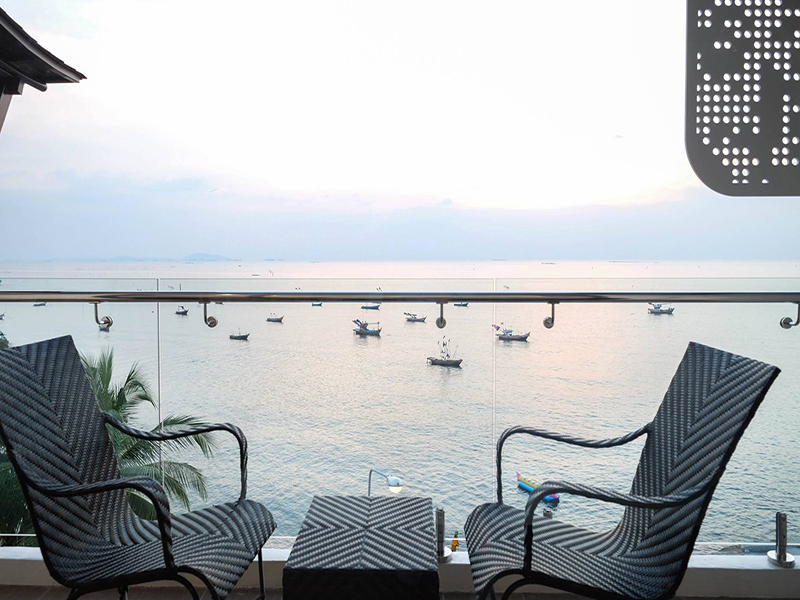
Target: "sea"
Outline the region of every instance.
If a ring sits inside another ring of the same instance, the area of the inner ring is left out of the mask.
[[[403,479],[402,494],[429,497],[446,512],[447,534],[461,532],[470,510],[495,498],[495,441],[507,426],[525,425],[592,438],[607,438],[635,430],[652,419],[689,341],[696,341],[776,365],[783,370],[741,442],[718,486],[700,534],[699,542],[771,542],[776,511],[788,512],[790,541],[800,539],[800,470],[797,459],[800,415],[800,326],[787,331],[778,325],[783,316],[797,317],[797,307],[789,304],[674,304],[674,315],[650,315],[646,304],[563,304],[556,306],[554,328],[542,326],[551,309],[547,304],[471,304],[467,307],[444,306],[445,329],[436,328],[437,304],[383,303],[378,310],[361,310],[361,303],[210,304],[208,312],[220,321],[215,329],[205,326],[201,305],[189,303],[187,316],[176,315],[177,304],[102,303],[100,313],[114,318],[110,332],[101,332],[87,303],[6,303],[0,297],[0,329],[14,346],[70,334],[81,352],[91,356],[109,347],[115,352],[115,376],[122,379],[134,363],[142,366],[158,406],[140,410],[133,421],[150,428],[166,415],[188,415],[240,425],[249,440],[248,497],[264,503],[277,519],[277,536],[295,536],[314,494],[365,495],[371,467]],[[203,262],[0,263],[0,291],[18,290],[407,291],[800,291],[800,262],[568,262],[548,261],[296,263],[276,260]],[[502,482],[505,501],[523,508],[528,495],[516,487],[516,471],[536,481],[563,480],[628,492],[643,443],[613,449],[580,449],[527,436],[515,436],[505,445]],[[196,465],[208,479],[207,499],[192,495],[192,508],[235,500],[239,490],[238,450],[234,439],[219,434],[217,454],[209,459],[194,451],[173,458]],[[600,531],[614,526],[622,509],[598,501],[563,496],[553,516]],[[437,355],[443,340],[463,362],[458,370],[428,365],[427,357]],[[381,337],[363,338],[353,334],[353,318],[380,323]],[[531,334],[527,342],[499,342],[493,323]],[[390,494],[381,477],[372,477],[373,494]],[[405,311],[428,317],[425,323],[407,323]],[[236,333],[250,333],[248,342],[229,339]],[[284,316],[283,323],[266,322],[269,315]]]

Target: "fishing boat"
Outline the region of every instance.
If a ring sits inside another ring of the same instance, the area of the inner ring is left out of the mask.
[[[504,325],[504,322],[499,325],[493,324],[492,326],[497,332],[498,339],[504,341],[522,341],[527,342],[530,332],[523,334],[515,334],[512,328]]]
[[[312,307],[320,307],[324,304],[321,302],[312,302]]]
[[[454,350],[452,357],[450,351],[450,341],[444,338],[439,342],[440,352],[440,357],[428,357],[427,360],[430,365],[459,368],[463,360],[454,358],[455,352]]]
[[[47,303],[45,302],[40,302],[32,304],[34,305],[32,306],[36,307],[41,307],[46,306]]]
[[[249,336],[250,334],[249,333],[245,334],[241,334],[241,332],[237,333],[239,334],[230,334],[229,338],[232,340],[248,341]]]
[[[419,316],[415,313],[411,313],[405,312],[404,314],[406,317],[406,321],[408,322],[412,322],[416,323],[417,322],[424,323],[426,319],[426,316]]]
[[[663,314],[672,315],[675,308],[668,304],[664,305],[661,303],[650,303],[650,307],[648,310],[649,314],[655,314],[659,315]]]
[[[454,305],[456,307],[468,307],[469,303],[470,302],[455,302]]]
[[[365,310],[379,310],[380,308],[380,303],[374,303],[370,304],[362,305],[361,308]]]
[[[539,484],[533,481],[532,479],[525,477],[520,473],[516,472],[518,487],[527,492],[533,492],[534,490]],[[558,504],[560,500],[560,495],[556,493],[544,497],[543,501],[553,505]]]
[[[215,304],[219,305],[223,305],[223,301],[215,301]]]
[[[357,327],[352,331],[361,337],[368,336],[372,336],[379,337],[382,329],[380,328],[379,323],[377,323],[378,327],[376,328],[370,328],[370,324],[368,322],[362,321],[359,319],[354,319],[353,322]]]
[[[282,323],[284,316],[280,316],[280,317],[276,316],[275,313],[271,313],[269,317],[265,318],[267,322],[278,323]]]
[[[181,304],[175,312],[176,315],[185,316],[189,315],[188,314],[188,309],[187,309],[182,305]]]

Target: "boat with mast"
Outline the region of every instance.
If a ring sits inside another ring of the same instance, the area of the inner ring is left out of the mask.
[[[497,338],[502,341],[522,341],[527,342],[530,332],[523,334],[515,334],[512,328],[501,322],[500,326],[493,323],[492,327],[497,331]]]
[[[283,315],[279,317],[273,312],[271,312],[269,317],[265,318],[267,322],[278,323],[282,323],[284,317]]]
[[[250,334],[249,333],[245,334],[241,334],[240,329],[238,334],[230,334],[229,338],[232,340],[248,341],[249,336]]]
[[[187,316],[188,314],[188,309],[187,309],[182,305],[181,304],[175,312],[176,315],[183,316]]]
[[[430,365],[459,368],[463,360],[454,358],[457,348],[451,355],[450,350],[450,340],[443,337],[443,339],[439,342],[440,356],[438,357],[429,356],[427,359]]]
[[[353,322],[357,327],[353,329],[354,333],[362,337],[368,336],[379,337],[382,330],[379,322],[374,324],[378,327],[370,327],[370,323],[363,321],[359,319],[354,319]]]

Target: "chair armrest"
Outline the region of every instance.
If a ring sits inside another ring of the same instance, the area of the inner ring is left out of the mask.
[[[590,448],[608,448],[626,444],[650,432],[652,423],[648,423],[639,429],[619,437],[600,440],[591,440],[575,436],[551,432],[531,427],[516,426],[506,429],[499,438],[497,444],[496,464],[497,480],[497,501],[502,504],[502,471],[501,456],[504,443],[511,436],[517,434],[527,434],[572,445]]]
[[[241,487],[239,500],[245,500],[247,488],[247,465],[248,457],[246,437],[240,428],[228,423],[212,424],[175,431],[152,432],[138,429],[120,421],[108,413],[102,413],[105,422],[125,434],[133,437],[150,441],[162,441],[176,439],[189,436],[217,431],[227,431],[235,437],[239,445],[240,454]]]
[[[709,476],[696,486],[677,493],[663,496],[642,496],[612,491],[597,487],[558,481],[550,481],[542,483],[531,494],[527,502],[525,512],[525,553],[524,570],[530,571],[532,550],[533,520],[537,506],[544,497],[556,493],[567,493],[622,505],[642,508],[655,509],[674,507],[683,505],[701,496],[708,491],[714,476]]]
[[[92,495],[122,489],[133,489],[145,495],[152,503],[156,512],[166,567],[175,568],[174,558],[172,550],[172,539],[170,509],[168,498],[162,486],[156,481],[147,477],[129,477],[96,482],[77,484],[52,484],[30,479],[26,483],[38,492],[51,497],[71,497]]]

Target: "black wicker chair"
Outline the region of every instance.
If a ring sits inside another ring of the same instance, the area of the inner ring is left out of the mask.
[[[196,576],[207,587],[213,600],[226,598],[257,554],[262,600],[264,596],[261,548],[276,527],[271,513],[262,505],[246,499],[247,443],[239,428],[226,424],[156,434],[131,428],[99,410],[71,337],[63,337],[0,352],[0,435],[22,486],[45,563],[53,579],[71,589],[69,600],[93,591],[118,588],[124,598],[129,585],[171,579],[184,585],[197,600],[198,593],[184,575]],[[113,426],[127,434],[149,440],[167,440],[210,431],[227,431],[235,436],[240,445],[241,493],[239,501],[171,516],[167,496],[158,481],[144,477],[122,478],[106,426]],[[149,499],[157,511],[156,523],[137,517],[130,508],[124,490],[135,490]]]
[[[681,581],[712,494],[738,442],[779,371],[773,366],[691,342],[653,421],[638,430],[619,438],[594,441],[523,427],[512,427],[502,434],[497,443],[497,503],[484,504],[473,511],[464,527],[478,599],[495,598],[494,584],[503,577],[512,576],[503,598],[524,584],[540,584],[596,598],[662,600],[672,597]],[[647,434],[647,438],[630,493],[613,492],[594,487],[555,481],[545,482],[533,491],[524,511],[503,504],[501,458],[503,444],[511,435],[523,433],[587,448],[606,448],[623,445]],[[619,524],[610,531],[596,533],[553,519],[534,516],[537,505],[547,495],[559,492],[573,494],[627,506]]]

